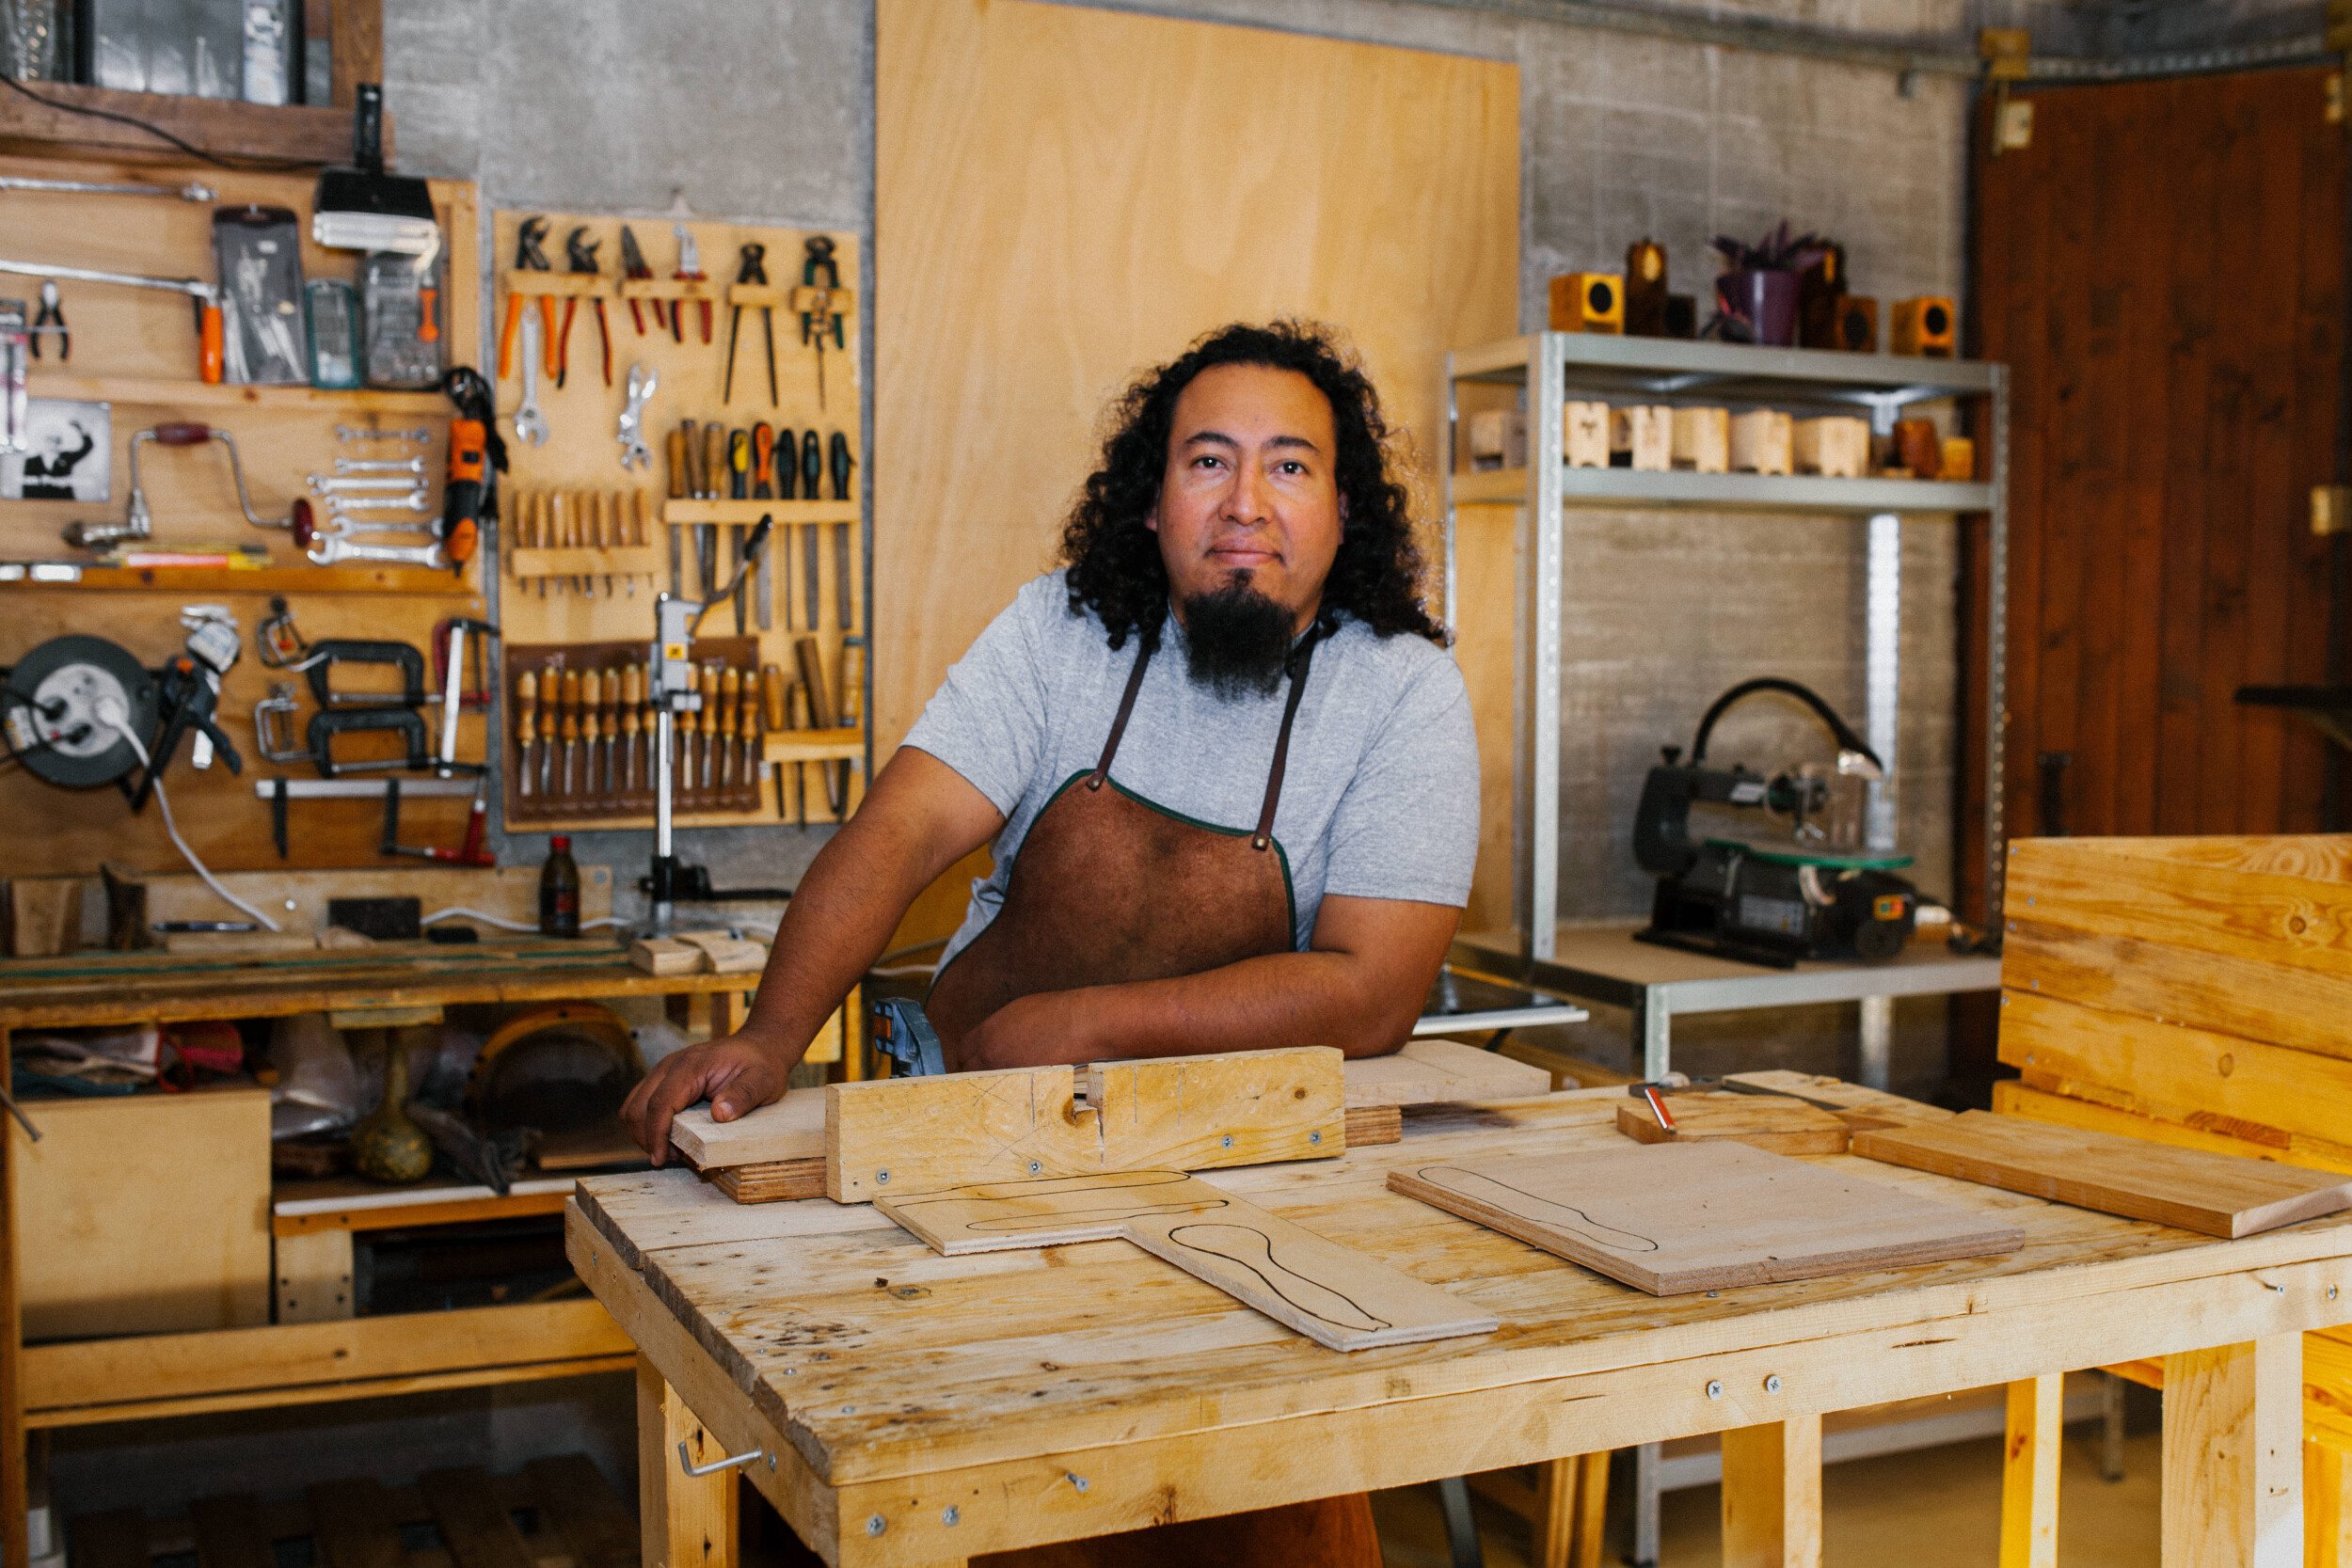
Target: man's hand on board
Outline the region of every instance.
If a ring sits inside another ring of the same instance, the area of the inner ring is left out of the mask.
[[[656,1167],[664,1164],[670,1149],[670,1125],[675,1114],[705,1100],[710,1101],[714,1121],[729,1122],[783,1096],[787,1071],[773,1051],[738,1033],[689,1046],[662,1059],[633,1089],[620,1111],[624,1123]]]

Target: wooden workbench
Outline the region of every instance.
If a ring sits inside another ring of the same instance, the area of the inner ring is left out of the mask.
[[[585,1300],[24,1346],[17,1261],[24,1223],[17,1212],[24,1134],[0,1118],[0,1559],[13,1564],[25,1540],[25,1429],[41,1426],[270,1406],[568,1375],[628,1366],[629,1345],[597,1304]],[[696,974],[656,978],[633,968],[611,940],[553,941],[532,938],[460,946],[388,942],[364,950],[262,959],[149,953],[87,953],[69,957],[0,960],[0,1086],[9,1080],[9,1036],[17,1030],[278,1016],[312,1011],[708,993],[721,1031],[730,998],[755,984],[757,976]],[[498,1200],[517,1213],[538,1200]]]
[[[1852,1178],[2010,1217],[2028,1237],[2016,1254],[1711,1294],[1657,1299],[1385,1190],[1388,1170],[1440,1159],[1617,1145],[1615,1089],[1480,1107],[1434,1107],[1408,1117],[1404,1141],[1327,1161],[1218,1171],[1206,1178],[1296,1223],[1453,1291],[1503,1320],[1494,1335],[1345,1354],[1324,1350],[1123,1242],[946,1259],[862,1207],[814,1200],[739,1208],[683,1170],[586,1179],[566,1213],[571,1260],[640,1350],[642,1496],[649,1562],[730,1562],[733,1481],[681,1475],[679,1440],[701,1461],[750,1453],[744,1473],[828,1561],[843,1568],[958,1563],[977,1554],[1712,1432],[1726,1435],[1726,1560],[1818,1563],[1821,1413],[1997,1384],[2022,1385],[2028,1417],[2067,1370],[2169,1354],[2163,1532],[2167,1563],[2300,1563],[2299,1332],[2352,1320],[2352,1214],[2227,1243],[1841,1155],[1819,1162]],[[2055,1519],[2056,1467],[2013,1451],[2006,1506],[2021,1531]]]

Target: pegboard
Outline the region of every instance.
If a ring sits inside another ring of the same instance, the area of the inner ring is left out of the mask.
[[[700,594],[696,546],[715,547],[714,580],[724,582],[739,542],[763,513],[774,520],[766,588],[770,626],[758,626],[759,580],[746,582],[740,628],[731,602],[711,610],[703,637],[751,640],[756,659],[796,677],[804,664],[798,643],[811,640],[830,711],[808,712],[805,690],[796,696],[797,733],[767,736],[757,780],[757,797],[680,799],[677,820],[691,827],[805,816],[820,823],[851,807],[862,790],[866,636],[861,375],[857,352],[859,244],[854,234],[828,233],[843,289],[834,298],[842,343],[825,338],[820,401],[817,348],[804,344],[795,300],[812,231],[692,220],[684,225],[699,248],[703,282],[677,281],[676,221],[502,210],[494,215],[493,360],[513,298],[528,314],[548,299],[559,352],[569,311],[565,382],[559,389],[542,363],[537,397],[549,437],[537,447],[517,439],[513,420],[524,394],[519,362],[499,380],[499,406],[510,453],[497,593],[507,638],[514,644],[587,644],[650,641],[655,593]],[[748,433],[760,421],[795,436],[819,435],[821,499],[696,501],[673,467],[668,436],[686,420]],[[643,421],[650,466],[624,468],[618,429],[633,364],[659,377]],[[769,288],[745,290],[730,396],[726,373],[735,283],[745,244],[764,245]],[[518,229],[532,216],[546,219],[547,273],[516,277]],[[846,436],[853,463],[842,499],[822,455],[835,431]],[[654,280],[623,284],[621,232],[632,230]],[[596,276],[570,274],[567,242],[576,230],[596,248]],[[599,813],[531,827],[644,826],[649,811],[618,818]],[[770,396],[762,303],[774,313],[775,394]],[[612,344],[610,386],[605,381],[596,306],[601,300]],[[657,325],[655,306],[683,306],[682,331]],[[509,666],[502,699],[512,704],[517,670]],[[700,315],[708,303],[711,341],[702,341]]]

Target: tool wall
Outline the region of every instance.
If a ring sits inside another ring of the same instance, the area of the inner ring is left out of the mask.
[[[644,673],[658,591],[706,602],[733,577],[760,517],[772,519],[768,548],[703,621],[693,651],[705,673],[706,710],[679,721],[677,821],[688,825],[837,820],[863,789],[867,645],[856,236],[772,228],[514,211],[494,214],[499,426],[510,449],[498,592],[507,641],[504,813],[515,826],[552,830],[650,824],[649,785],[563,768],[564,735],[596,736],[598,765],[632,719],[641,726],[633,756],[650,762]]]
[[[72,352],[56,333],[39,334],[25,389],[62,438],[54,453],[37,425],[31,451],[0,463],[0,491],[72,490],[83,499],[0,499],[0,667],[12,666],[46,640],[72,633],[108,640],[151,672],[166,666],[189,638],[183,610],[216,605],[236,621],[241,657],[220,678],[217,722],[243,760],[237,775],[218,757],[199,771],[184,743],[163,776],[181,833],[216,869],[378,864],[384,808],[376,786],[352,798],[290,801],[284,860],[274,845],[272,802],[255,787],[276,777],[316,782],[316,767],[266,760],[255,732],[254,710],[286,685],[279,745],[301,745],[321,707],[305,676],[264,665],[257,631],[281,597],[304,638],[402,641],[428,657],[436,626],[453,617],[487,619],[473,563],[457,572],[395,562],[312,563],[288,529],[249,523],[228,453],[233,445],[253,516],[278,524],[306,498],[322,526],[340,527],[311,479],[388,478],[394,520],[438,517],[452,404],[439,390],[322,389],[307,385],[206,384],[199,376],[199,332],[185,294],[60,279],[57,293]],[[361,255],[310,243],[313,173],[265,175],[204,167],[0,158],[0,177],[211,188],[201,198],[0,189],[0,254],[10,261],[218,283],[215,214],[246,203],[288,211],[305,280],[360,284]],[[34,777],[22,765],[0,768],[0,819],[9,825],[9,874],[82,873],[106,858],[154,870],[181,863],[154,803],[135,814],[117,787],[70,788]],[[202,437],[140,441],[136,464],[152,537],[118,546],[118,565],[60,537],[70,524],[121,525],[130,508],[133,436],[176,424],[206,426]],[[437,309],[443,364],[478,363],[479,279],[463,264],[444,267]],[[467,827],[471,782],[433,781],[453,794],[407,799],[400,833],[408,842],[455,846]],[[474,186],[435,182],[430,187],[450,257],[476,255]],[[385,761],[405,754],[407,736],[383,729],[338,737],[342,759]],[[390,667],[343,665],[333,677],[341,689],[405,695],[405,676]],[[0,298],[25,300],[28,324],[40,313],[40,278],[0,276]],[[479,711],[461,713],[456,754],[482,759],[485,731]],[[438,741],[438,673],[427,671],[428,704],[412,711]],[[286,320],[283,335],[308,349],[303,317]],[[82,450],[66,477],[37,474]],[[398,467],[338,473],[338,462]],[[88,470],[104,468],[103,500]],[[373,535],[415,544],[427,534]]]

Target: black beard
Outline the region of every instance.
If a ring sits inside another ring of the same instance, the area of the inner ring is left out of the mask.
[[[1249,695],[1270,696],[1279,688],[1293,643],[1293,612],[1255,589],[1247,570],[1235,572],[1226,586],[1183,602],[1189,678],[1222,700],[1234,701]]]

